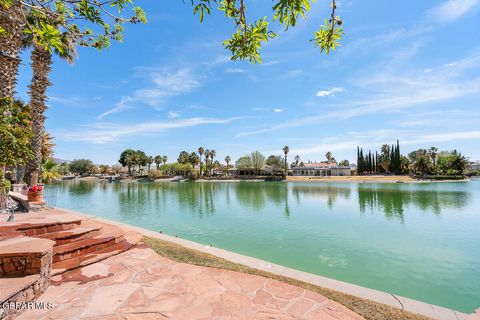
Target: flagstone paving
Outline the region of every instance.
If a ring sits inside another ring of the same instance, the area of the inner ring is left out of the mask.
[[[130,250],[102,261],[52,277],[52,286],[39,298],[38,302],[53,302],[53,308],[45,310],[29,310],[21,314],[18,319],[125,319],[130,320],[143,319],[292,319],[359,320],[363,318],[347,308],[316,293],[271,279],[230,271],[178,263],[158,255],[148,247],[140,244]]]

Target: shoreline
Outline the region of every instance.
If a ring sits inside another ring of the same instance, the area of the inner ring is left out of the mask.
[[[278,180],[284,182],[313,182],[340,183],[344,182],[361,183],[435,183],[458,182],[472,181],[468,178],[462,179],[419,179],[411,176],[397,175],[372,175],[370,176],[331,176],[327,177],[313,176],[289,176],[284,180]],[[234,177],[226,179],[225,178],[217,179],[200,179],[177,182],[174,183],[191,182],[199,182],[203,183],[208,182],[270,182],[272,181],[267,181],[263,178],[245,178],[245,179]],[[171,182],[169,178],[152,179],[144,178],[133,178],[129,177],[118,180],[123,183],[138,182],[154,182],[158,183]],[[83,181],[104,181],[104,179],[97,177],[81,177],[74,180]]]
[[[242,265],[265,272],[318,286],[324,288],[332,290],[359,298],[368,300],[402,310],[434,319],[445,320],[467,320],[468,314],[455,310],[421,301],[408,298],[342,281],[294,269],[249,256],[239,254],[234,252],[170,235],[153,231],[148,229],[109,219],[64,208],[55,208],[57,209],[101,222],[106,223],[128,230],[138,232],[145,236],[173,243],[184,247],[190,249],[215,256]]]

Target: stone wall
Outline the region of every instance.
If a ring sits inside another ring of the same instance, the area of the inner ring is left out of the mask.
[[[53,249],[50,250],[44,254],[6,257],[1,257],[0,262],[0,271],[4,272],[0,277],[11,276],[22,276],[38,274],[39,278],[28,286],[19,289],[19,291],[1,303],[0,308],[0,319],[8,320],[13,319],[24,310],[34,308],[35,300],[49,287],[51,279],[51,271],[52,265]]]
[[[50,251],[43,254],[41,253],[33,253],[24,255],[20,255],[4,256],[0,257],[0,277],[5,277],[22,276],[36,274],[41,274],[41,269],[46,267],[49,263],[48,261],[52,259],[52,252]]]

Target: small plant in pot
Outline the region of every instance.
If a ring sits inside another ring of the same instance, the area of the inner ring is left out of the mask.
[[[36,186],[32,186],[28,189],[27,198],[28,196],[28,201],[42,201],[43,199],[43,185],[37,185]]]

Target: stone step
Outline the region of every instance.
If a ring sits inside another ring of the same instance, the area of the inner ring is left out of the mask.
[[[48,233],[36,236],[36,237],[53,240],[56,242],[56,246],[62,245],[74,242],[91,238],[98,236],[102,233],[102,226],[96,226],[94,227],[79,227],[74,229]]]
[[[51,274],[52,276],[60,274],[70,270],[89,265],[103,260],[121,253],[129,249],[137,243],[132,243],[126,240],[122,240],[124,241],[119,242],[114,245],[108,247],[91,253],[57,262],[52,264],[52,270]]]
[[[74,220],[70,221],[60,222],[55,223],[51,222],[39,223],[31,223],[33,224],[24,223],[16,226],[16,231],[21,233],[26,236],[31,236],[35,237],[36,236],[54,232],[70,230],[74,229],[81,225],[81,220]]]
[[[102,234],[96,237],[91,238],[77,241],[54,247],[53,251],[54,253],[53,259],[53,263],[92,253],[106,248],[116,244],[123,240],[123,234]]]

